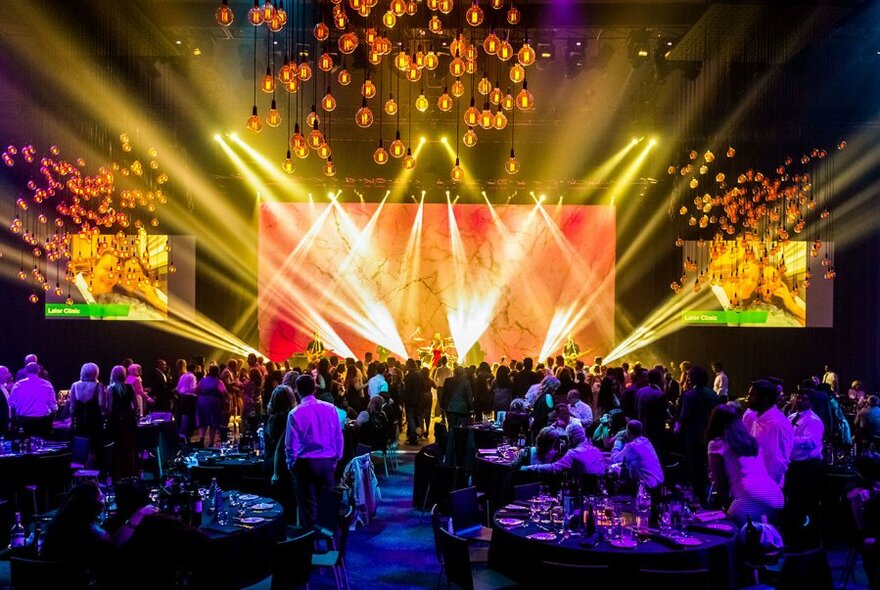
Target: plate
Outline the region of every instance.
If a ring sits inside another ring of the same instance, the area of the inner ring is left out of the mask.
[[[259,496],[252,494],[243,494],[240,496],[240,500],[245,501],[251,501],[256,500],[260,497]]]
[[[265,521],[264,517],[255,516],[246,517],[242,518],[240,522],[244,524],[257,524]]]
[[[555,533],[544,531],[531,534],[526,537],[531,540],[546,541],[553,541],[557,539],[557,535]]]
[[[733,532],[735,529],[735,527],[731,525],[723,523],[711,523],[704,525],[707,528],[727,532]]]
[[[609,542],[610,545],[616,548],[627,549],[632,549],[638,546],[638,542],[634,539],[614,539]]]
[[[699,539],[694,537],[686,537],[676,536],[671,538],[680,545],[685,546],[698,546],[704,543]]]
[[[500,525],[510,527],[518,526],[523,524],[524,520],[517,518],[499,518],[497,521]]]
[[[250,507],[251,510],[261,511],[273,509],[275,507],[274,503],[259,503]]]

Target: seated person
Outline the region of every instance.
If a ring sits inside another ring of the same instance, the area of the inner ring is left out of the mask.
[[[111,563],[112,547],[109,534],[97,524],[104,507],[104,498],[96,483],[87,482],[78,485],[71,489],[64,498],[53,519],[47,527],[41,551],[40,558],[49,561],[63,561],[87,569],[93,577],[101,578],[105,577]]]
[[[505,416],[502,427],[505,436],[512,439],[516,439],[521,434],[529,430],[530,424],[530,419],[527,404],[523,398],[516,398],[511,402],[509,410]]]
[[[556,459],[559,449],[559,434],[553,427],[546,427],[541,430],[536,438],[535,445],[521,450],[514,462],[513,466],[514,470],[527,465],[540,465],[550,463]]]
[[[858,412],[855,422],[859,437],[863,440],[866,440],[875,437],[880,437],[880,396],[872,395],[867,397],[867,406]]]
[[[587,438],[583,427],[579,425],[571,425],[568,434],[572,447],[559,459],[551,463],[522,466],[523,470],[545,473],[560,473],[565,470],[569,470],[572,475],[591,475],[600,476],[605,474],[606,469],[604,456],[602,452],[591,444]]]
[[[600,448],[606,451],[611,450],[619,433],[625,430],[627,423],[626,417],[622,410],[616,408],[604,414],[600,419],[599,423],[592,436],[593,442]]]
[[[559,435],[567,437],[569,428],[574,425],[583,426],[580,420],[572,416],[568,405],[563,403],[557,406],[555,413],[555,420],[549,425],[557,431]]]
[[[646,488],[653,489],[657,488],[664,483],[664,474],[657,454],[650,440],[643,436],[643,425],[637,420],[631,420],[627,425],[626,429],[616,436],[611,455],[612,463],[621,463],[621,475],[626,474],[637,483],[643,483]]]
[[[182,579],[188,588],[208,588],[214,585],[211,572],[216,569],[209,560],[210,540],[204,533],[179,519],[159,512],[157,508],[149,504],[149,493],[143,482],[135,479],[122,481],[116,488],[118,513],[114,525],[119,527],[113,535],[113,542],[117,549],[115,580],[125,580],[125,587],[139,589],[170,588],[179,587]]]
[[[592,423],[593,419],[592,408],[581,399],[579,391],[576,389],[571,389],[567,395],[567,402],[571,415],[579,420],[582,425],[586,428]]]
[[[370,399],[366,410],[359,413],[356,422],[356,426],[358,430],[358,434],[357,438],[359,442],[369,445],[375,450],[384,449],[388,441],[388,419],[383,410],[384,400],[380,394]]]

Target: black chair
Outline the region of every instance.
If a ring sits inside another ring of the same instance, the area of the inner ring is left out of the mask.
[[[317,540],[327,541],[330,545],[330,549],[335,549],[335,539],[337,535],[340,519],[340,511],[342,503],[342,495],[337,489],[319,488],[318,493],[315,522],[313,528]]]
[[[10,560],[11,590],[45,590],[49,588],[65,588],[73,590],[85,590],[89,585],[88,577],[84,568],[68,562],[47,561],[12,557]]]
[[[311,564],[314,567],[330,567],[333,571],[334,577],[336,584],[337,590],[350,589],[345,561],[345,555],[348,532],[354,515],[354,509],[349,507],[348,511],[339,520],[339,534],[334,549],[326,552],[312,555]]]
[[[448,522],[448,516],[442,514],[439,505],[435,504],[431,511],[431,517],[432,529],[435,546],[435,553],[440,567],[435,588],[439,588],[441,580],[444,574],[444,567],[443,556],[441,550],[439,534],[439,529],[445,529],[445,526]],[[488,563],[489,547],[485,544],[469,544],[469,559],[472,564],[476,563],[483,564]]]
[[[277,543],[273,546],[272,561],[272,572],[270,590],[291,590],[304,587],[308,590],[312,567],[312,558],[314,539],[315,535],[314,531],[308,531],[298,537]]]
[[[212,479],[216,477],[218,484],[222,488],[226,488],[226,479],[224,475],[225,471],[222,467],[203,466],[198,466],[190,467],[190,477],[198,484],[206,487],[210,484]]]
[[[818,548],[796,553],[786,553],[784,558],[777,585],[778,590],[826,590],[834,587],[833,577],[830,568],[825,550],[821,548]]]
[[[596,587],[611,587],[619,583],[619,580],[612,577],[610,567],[606,565],[592,565],[565,563],[550,561],[542,561],[539,571],[534,579],[535,583],[550,584],[563,584],[577,586],[582,586],[588,579],[590,585]]]
[[[671,570],[639,569],[637,573],[637,585],[641,587],[648,587],[652,586],[664,588],[674,588],[677,590],[709,590],[710,586],[710,577],[708,569],[682,570]]]
[[[434,503],[441,503],[446,501],[452,491],[460,489],[467,486],[467,472],[462,468],[452,467],[438,463],[432,466],[429,483],[425,491],[425,496],[422,505],[423,515]]]
[[[526,484],[518,485],[513,487],[513,499],[520,501],[529,499],[539,495],[541,486],[541,482],[535,482]]]
[[[439,544],[447,580],[466,590],[499,590],[507,588],[517,588],[518,584],[500,573],[491,569],[484,569],[474,573],[470,559],[468,540],[456,536],[441,528],[438,533]]]
[[[369,445],[361,443],[358,443],[356,447],[355,456],[360,456],[368,454],[371,454],[373,448]]]
[[[56,507],[64,493],[69,487],[72,479],[71,464],[71,452],[62,454],[39,457],[33,461],[30,485],[24,487],[33,495],[35,513],[45,512],[52,508]],[[38,498],[42,499],[42,504],[38,503]],[[58,500],[57,504],[54,500]]]
[[[498,433],[493,430],[475,428],[472,430],[475,449],[490,449],[498,447]]]
[[[483,525],[483,515],[480,510],[477,495],[477,490],[474,486],[450,492],[450,509],[453,528],[457,536],[474,541],[490,542],[493,530]]]
[[[71,452],[71,461],[70,466],[72,470],[84,469],[88,461],[89,453],[89,439],[85,437],[74,436],[72,441]]]
[[[450,431],[449,435],[453,451],[453,454],[451,458],[453,466],[466,468],[467,470],[471,465],[475,451],[472,445],[471,429],[466,427],[453,427]]]

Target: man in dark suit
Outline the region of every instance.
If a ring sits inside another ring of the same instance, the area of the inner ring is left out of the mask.
[[[681,437],[684,448],[688,474],[694,490],[701,504],[706,504],[707,478],[707,444],[705,433],[711,411],[720,403],[717,393],[709,385],[709,376],[706,370],[698,366],[689,368],[688,381],[693,387],[682,394],[678,419],[674,429]]]
[[[523,369],[515,374],[512,381],[512,394],[513,398],[523,398],[530,387],[539,382],[541,378],[533,370],[533,359],[527,356],[523,361]]]
[[[155,366],[146,376],[146,381],[145,385],[150,388],[150,394],[155,400],[154,411],[166,412],[171,411],[172,405],[172,389],[170,385],[167,370],[167,362],[163,359],[157,359]]]

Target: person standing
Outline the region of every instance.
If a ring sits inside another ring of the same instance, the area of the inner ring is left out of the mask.
[[[767,380],[758,380],[751,384],[748,394],[749,409],[743,416],[742,420],[748,431],[758,442],[770,478],[781,487],[790,461],[793,443],[793,427],[776,405],[778,394],[776,386]]]
[[[69,402],[72,421],[71,428],[73,435],[88,438],[88,457],[85,467],[92,470],[96,465],[104,444],[104,429],[105,419],[109,418],[111,406],[110,398],[103,384],[98,381],[99,369],[95,363],[85,363],[81,369],[80,380],[71,385]]]
[[[637,391],[636,396],[636,411],[637,419],[642,423],[644,430],[644,436],[650,440],[661,456],[665,455],[666,446],[665,435],[665,428],[668,415],[668,406],[664,391],[664,382],[663,373],[657,369],[652,369],[647,372],[648,384]]]
[[[409,358],[406,363],[406,372],[403,385],[403,403],[406,415],[407,433],[407,444],[413,445],[418,443],[417,439],[420,422],[419,411],[419,406],[422,395],[422,380],[414,360]]]
[[[804,523],[806,515],[814,515],[818,505],[818,496],[817,491],[822,468],[823,439],[825,426],[821,418],[813,412],[811,396],[808,391],[801,391],[796,395],[795,406],[797,411],[788,417],[793,429],[793,443],[790,463],[783,490],[785,494],[786,504],[797,523]]]
[[[839,379],[837,374],[832,369],[831,365],[827,364],[824,367],[825,371],[822,378],[822,383],[829,385],[832,391],[835,395],[839,393]]]
[[[679,416],[675,426],[676,433],[680,435],[682,440],[689,479],[700,502],[705,504],[707,487],[707,442],[705,434],[711,412],[719,402],[717,394],[708,386],[709,376],[704,368],[697,366],[689,368],[687,375],[683,379],[694,387],[682,393]]]
[[[457,366],[453,372],[453,376],[445,382],[444,386],[445,392],[445,410],[449,423],[450,430],[455,427],[466,426],[474,408],[474,399],[472,389],[470,383],[465,374],[464,368]]]
[[[295,386],[302,402],[289,412],[285,440],[286,461],[292,477],[300,518],[300,525],[309,530],[315,522],[318,490],[322,488],[333,488],[336,465],[343,455],[343,442],[342,427],[335,407],[331,404],[315,399],[316,386],[313,376],[306,374],[297,378]]]
[[[113,474],[116,479],[137,475],[137,410],[136,395],[131,385],[126,382],[127,371],[124,366],[118,365],[113,367],[110,374],[110,383],[107,390],[110,397],[110,410],[109,427],[111,436],[114,442],[113,461]]]
[[[528,390],[534,385],[540,382],[543,375],[539,375],[533,371],[533,359],[527,356],[523,361],[521,370],[517,371],[512,378],[512,387],[511,398],[524,398]]]
[[[723,368],[721,361],[716,361],[712,363],[712,368],[715,374],[715,379],[713,385],[714,392],[719,396],[720,401],[724,403],[728,400],[729,379]]]
[[[24,430],[26,435],[34,435],[46,438],[51,434],[53,417],[58,407],[55,390],[50,382],[40,377],[40,366],[35,362],[31,362],[25,368],[26,378],[18,381],[12,388],[9,398],[10,409]]]

